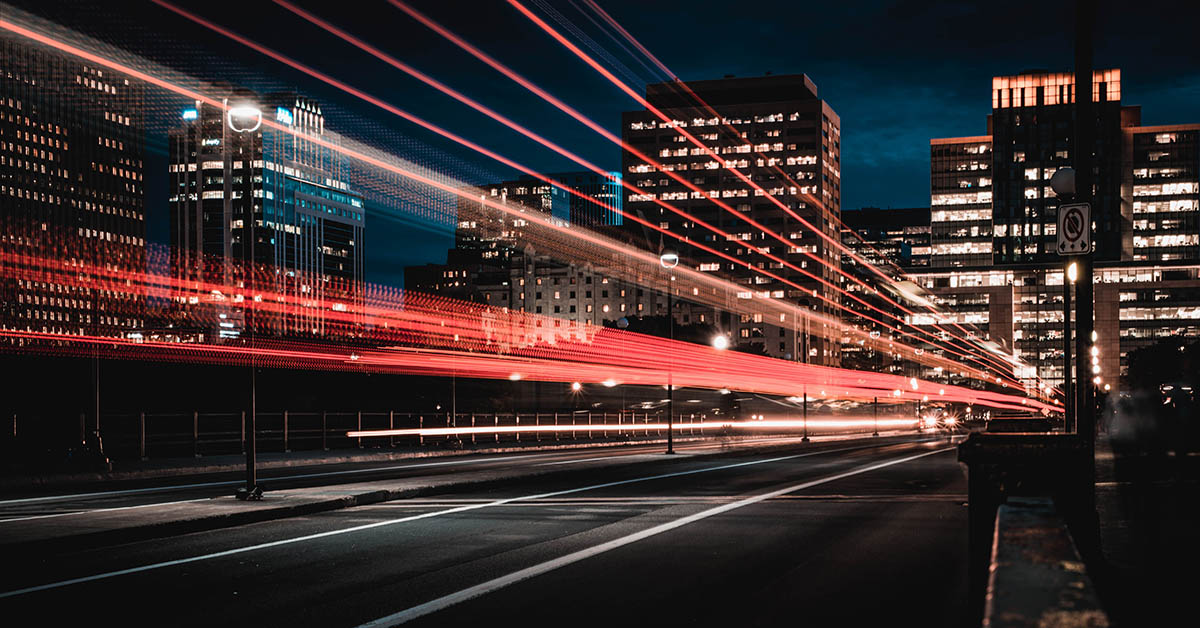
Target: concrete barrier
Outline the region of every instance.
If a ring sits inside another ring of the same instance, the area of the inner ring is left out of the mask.
[[[1101,606],[1093,584],[1064,521],[1057,513],[1051,499],[1014,497],[998,507],[984,613],[983,626],[990,628],[1102,628],[1110,626],[1109,618]]]

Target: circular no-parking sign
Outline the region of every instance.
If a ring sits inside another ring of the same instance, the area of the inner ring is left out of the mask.
[[[1090,206],[1085,203],[1064,205],[1059,209],[1058,224],[1058,253],[1062,255],[1084,253],[1090,251]]]

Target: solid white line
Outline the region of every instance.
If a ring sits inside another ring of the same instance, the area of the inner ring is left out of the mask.
[[[198,498],[196,499],[184,500],[137,505],[132,506],[114,507],[59,513],[13,518],[0,519],[0,523],[5,523],[30,520],[41,519],[86,514],[143,508],[157,506],[162,506],[201,501],[205,501],[211,498]]]
[[[618,454],[620,455],[605,456],[579,459],[575,460],[557,461],[545,463],[540,463],[535,466],[549,466],[571,464],[577,463],[611,459],[621,457],[626,457],[632,455],[640,455],[638,454]],[[652,455],[650,454],[639,454],[642,455]]]
[[[871,448],[878,445],[864,445],[855,447],[809,452],[799,454],[636,478],[586,486],[577,488],[503,499],[442,510],[319,533],[253,545],[212,553],[135,567],[19,589],[0,593],[0,599],[19,596],[25,594],[185,564],[214,559],[238,554],[335,536],[434,517],[498,506],[520,501],[533,500],[653,480],[684,476],[714,471],[769,463],[818,455]]]
[[[357,628],[381,628],[399,625],[548,572],[680,527],[727,512],[797,491],[924,457],[949,451],[954,448],[947,448],[864,466],[845,472],[805,482],[716,507],[559,557],[459,591],[381,618],[362,624]]]

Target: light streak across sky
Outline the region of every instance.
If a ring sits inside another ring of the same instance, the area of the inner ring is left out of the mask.
[[[669,367],[680,385],[715,389],[737,384],[737,389],[788,396],[809,384],[833,389],[829,397],[861,400],[886,395],[889,401],[910,401],[937,388],[946,401],[993,404],[1017,409],[1051,409],[1045,404],[1020,397],[922,381],[920,391],[910,391],[901,376],[811,366],[738,353],[714,354],[712,348],[619,332],[576,323],[413,294],[400,297],[379,286],[344,285],[330,291],[365,296],[359,303],[347,297],[346,309],[315,312],[283,291],[249,290],[212,281],[184,287],[169,277],[147,273],[123,273],[103,268],[64,268],[59,260],[4,257],[5,276],[55,276],[58,282],[87,281],[91,287],[146,296],[176,295],[188,289],[207,298],[218,293],[236,308],[279,318],[313,316],[335,329],[351,330],[368,320],[375,324],[367,346],[338,345],[327,341],[271,343],[265,339],[253,345],[206,345],[8,330],[3,335],[20,343],[21,350],[69,353],[81,345],[122,358],[180,359],[189,355],[217,363],[241,363],[254,357],[287,367],[351,369],[459,375],[500,379],[520,372],[522,379],[662,385]],[[562,225],[536,210],[487,198],[475,189],[374,148],[344,139],[305,136],[304,140],[344,155],[366,170],[388,174],[415,185],[478,202],[481,208],[530,221],[529,240],[549,252],[595,261],[624,280],[643,285],[656,282],[658,256],[588,230]],[[777,299],[728,300],[740,285],[681,265],[676,271],[675,291],[689,300],[742,314],[765,314],[813,319],[834,342],[848,335],[883,351],[990,382],[995,374],[951,360],[887,338],[875,338],[838,320],[816,316],[806,309]],[[0,17],[0,28],[139,80],[175,96],[219,108],[226,106],[205,84],[89,50],[61,34],[52,34]],[[519,169],[520,165],[336,79],[226,30],[225,34],[266,55],[418,125]],[[569,114],[575,110],[496,62],[494,67]],[[496,119],[504,116],[460,94],[429,76],[426,84],[474,103],[474,108]],[[280,133],[298,133],[292,127],[264,118],[262,125]],[[921,341],[916,335],[865,316],[885,329]],[[413,75],[425,76],[395,59],[392,65]],[[386,61],[391,57],[358,40],[369,52]],[[576,119],[600,133],[603,129],[580,114]],[[215,310],[197,307],[196,317],[213,317]],[[311,15],[305,18],[329,30],[332,26]],[[612,355],[632,344],[635,348],[618,359]],[[304,15],[303,10],[280,0],[279,5]],[[791,284],[766,270],[754,272]],[[947,351],[971,360],[979,359],[946,347]],[[999,372],[1008,382],[1016,383],[1010,372]],[[401,1],[392,3],[417,18]],[[529,136],[538,134],[508,121]],[[162,0],[154,2],[183,13]],[[479,346],[497,345],[481,353]]]

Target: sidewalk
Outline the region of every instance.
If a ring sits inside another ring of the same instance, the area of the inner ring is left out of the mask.
[[[1155,452],[1115,449],[1102,434],[1096,445],[1096,503],[1099,520],[1103,561],[1094,577],[1101,597],[1117,626],[1177,625],[1180,619],[1194,614],[1194,597],[1200,577],[1195,570],[1200,563],[1200,454],[1183,452]]]
[[[468,470],[448,474],[270,491],[258,502],[241,502],[230,496],[91,512],[3,523],[0,552],[25,554],[85,547],[103,543],[122,543],[235,526],[399,499],[470,490],[479,490],[530,477],[586,472],[610,466],[659,462],[666,460],[661,454],[649,453],[582,461],[582,464],[550,466],[514,465],[502,469]],[[802,446],[795,438],[783,443],[758,442],[746,443],[713,441],[711,448],[681,454],[673,459],[729,455],[750,450],[759,453],[804,446],[819,450],[826,446],[866,441],[883,444],[908,441],[916,434],[885,433],[878,436],[827,437]],[[401,454],[390,454],[389,460],[412,458]],[[315,459],[309,456],[307,464],[313,464]]]
[[[419,447],[405,446],[387,448],[377,447],[325,450],[301,450],[289,452],[258,452],[255,466],[260,470],[361,462],[378,462],[465,455],[521,452],[535,450],[553,450],[626,446],[644,444],[665,443],[665,437],[632,437],[618,440],[592,441],[531,441],[491,443],[464,443],[460,449],[438,446]],[[0,493],[38,488],[49,488],[102,482],[144,480],[206,474],[238,472],[245,469],[245,456],[240,454],[195,457],[114,461],[112,472],[55,472],[32,474],[17,474],[0,476]],[[676,436],[675,441],[680,443],[705,440],[713,437]]]

